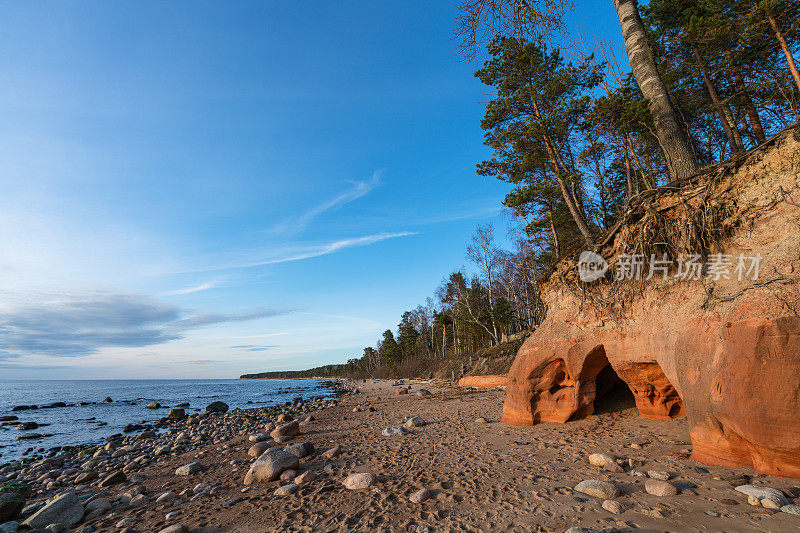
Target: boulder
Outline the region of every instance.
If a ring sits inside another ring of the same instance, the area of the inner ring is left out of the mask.
[[[262,454],[251,466],[244,479],[244,483],[248,485],[253,483],[274,481],[286,470],[299,468],[299,460],[297,456],[282,450],[273,448]]]
[[[229,406],[225,403],[221,401],[214,401],[205,407],[205,413],[225,413],[229,410]]]
[[[45,528],[51,524],[59,523],[67,529],[72,527],[82,519],[84,515],[84,507],[80,502],[75,492],[69,491],[58,496],[51,500],[43,507],[23,522],[24,525],[33,529]]]
[[[147,409],[153,409],[151,410],[159,409],[161,408],[161,404],[158,402],[150,402],[144,407]]]
[[[509,372],[502,421],[526,427],[545,422],[563,423],[592,415],[597,401],[610,391],[630,390],[640,417],[667,420],[686,415],[692,442],[691,459],[711,465],[753,469],[760,474],[800,478],[800,394],[800,318],[797,314],[798,279],[796,275],[800,244],[796,231],[797,207],[775,200],[775,191],[797,189],[797,177],[788,162],[800,160],[800,130],[795,127],[778,134],[769,145],[718,171],[712,179],[699,175],[693,185],[703,192],[688,199],[683,189],[662,192],[649,208],[633,207],[623,227],[595,251],[611,262],[604,280],[585,284],[580,278],[577,263],[572,257],[557,263],[551,276],[541,281],[540,294],[548,313],[545,318],[522,345]],[[669,242],[672,250],[698,250],[682,228],[694,227],[693,210],[712,204],[725,207],[724,245],[712,244],[708,254],[723,253],[733,261],[726,276],[696,279],[674,276],[679,258],[671,255],[673,268],[665,280],[657,272],[654,280],[646,281],[648,256],[641,281],[613,280],[625,256],[636,252],[633,243]],[[744,269],[753,266],[755,253],[759,254],[760,279],[737,274],[738,258],[744,258]],[[789,277],[776,285],[766,272]],[[658,213],[658,221],[669,221],[666,228],[644,213]]]
[[[0,523],[4,522],[13,518],[22,510],[25,500],[20,494],[10,493],[0,493]]]
[[[180,420],[185,418],[186,414],[184,409],[180,408],[172,408],[169,412],[167,418],[171,420]]]

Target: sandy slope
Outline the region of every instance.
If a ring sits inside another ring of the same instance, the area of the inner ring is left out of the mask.
[[[210,497],[173,506],[152,503],[139,508],[115,510],[97,523],[101,530],[115,531],[114,524],[124,517],[134,517],[137,531],[154,531],[179,522],[192,528],[217,526],[226,531],[425,531],[426,525],[432,531],[564,531],[573,525],[605,531],[794,531],[800,526],[800,517],[748,505],[747,497],[733,490],[733,485],[748,482],[734,477],[752,472],[707,467],[708,474],[695,471],[697,464],[680,455],[689,446],[686,420],[660,421],[639,419],[633,407],[562,425],[544,424],[529,429],[500,424],[503,390],[463,390],[444,384],[413,381],[411,394],[398,396],[391,382],[357,383],[360,393],[344,398],[338,406],[318,412],[295,441],[310,441],[320,451],[340,443],[345,452],[329,462],[315,456],[301,460],[301,467],[318,472],[317,479],[290,496],[272,495],[279,482],[264,483],[242,492],[244,475],[252,460],[246,453],[249,446],[246,436],[153,464],[144,469],[146,491],[154,497],[167,489],[176,493],[201,481],[222,489]],[[675,496],[661,498],[644,493],[644,479],[624,473],[605,472],[587,462],[588,453],[603,452],[640,461],[642,470],[667,470],[675,476],[672,481],[690,481],[698,487]],[[601,508],[601,500],[573,492],[572,487],[584,479],[611,480],[624,491],[619,499],[628,509],[617,516]],[[421,416],[430,424],[402,437],[384,437],[379,433],[387,426],[400,426],[405,416]],[[353,472],[373,472],[379,481],[369,489],[348,492],[340,482]],[[799,480],[759,477],[753,480],[800,496]],[[175,467],[193,460],[203,463],[207,469],[187,479],[174,475]],[[435,497],[420,504],[409,503],[409,495],[423,487],[434,490]],[[413,392],[424,387],[435,394],[423,399]],[[377,411],[352,412],[354,406],[373,406]],[[244,499],[223,509],[222,504],[238,497]],[[487,417],[488,424],[475,423],[478,417]],[[333,468],[328,474],[321,471],[328,462]],[[642,449],[629,448],[632,443],[642,444]],[[166,521],[166,513],[177,512]]]

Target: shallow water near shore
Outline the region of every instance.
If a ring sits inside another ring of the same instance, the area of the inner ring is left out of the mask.
[[[190,403],[189,407],[185,407],[187,414],[202,410],[212,401],[223,401],[231,408],[254,408],[280,405],[297,397],[331,396],[332,392],[325,381],[317,380],[78,380],[0,381],[0,416],[13,415],[19,419],[0,426],[0,464],[21,458],[30,447],[35,451],[62,446],[100,442],[112,435],[120,432],[127,423],[154,422],[167,415],[169,408],[182,403]],[[35,440],[17,440],[18,435],[30,432],[53,435]],[[42,426],[29,430],[17,430],[17,426],[24,422],[34,422]],[[12,407],[21,405],[37,405],[38,409],[11,411]],[[158,402],[163,406],[159,409],[146,409],[149,402]],[[55,402],[67,403],[67,407],[44,407]],[[114,402],[100,403],[109,396]]]

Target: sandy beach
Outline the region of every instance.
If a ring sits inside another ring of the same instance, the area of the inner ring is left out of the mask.
[[[283,411],[295,413],[301,433],[281,443],[281,447],[308,441],[314,448],[283,481],[243,483],[254,458],[247,451],[261,438],[264,448],[280,446],[264,436],[251,438],[276,419],[254,410],[210,415],[174,422],[167,431],[128,437],[105,452],[51,458],[20,470],[2,469],[7,482],[30,482],[34,492],[25,503],[29,507],[65,494],[76,498],[85,515],[69,531],[195,531],[566,531],[574,526],[596,531],[790,531],[799,528],[800,516],[748,504],[748,496],[735,490],[735,486],[753,483],[782,490],[789,500],[800,494],[796,480],[751,475],[752,471],[705,466],[686,458],[691,447],[685,420],[663,421],[638,418],[634,406],[609,404],[607,412],[565,424],[543,424],[533,427],[515,427],[500,423],[504,390],[459,388],[448,383],[407,380],[399,385],[389,381],[350,382],[353,393],[332,401],[308,402]],[[582,480],[610,481],[621,493],[608,501],[574,490]],[[678,493],[659,497],[645,491],[645,480],[664,476]],[[354,473],[374,474],[366,488],[350,490],[342,483]],[[407,417],[421,417],[404,435],[382,436],[383,429],[402,426]],[[589,463],[590,453],[612,454],[617,461],[603,468]],[[177,468],[197,462],[190,475],[177,475]],[[276,495],[276,489],[289,484],[286,495]],[[338,446],[340,453],[326,451]],[[410,386],[407,394],[397,392]]]

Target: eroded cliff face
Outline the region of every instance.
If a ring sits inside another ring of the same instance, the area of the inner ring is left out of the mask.
[[[548,316],[520,349],[508,376],[503,421],[517,425],[531,425],[541,422],[563,422],[588,416],[594,411],[594,402],[621,378],[633,393],[641,417],[667,419],[686,414],[690,425],[694,459],[708,464],[753,468],[759,473],[800,478],[800,235],[800,128],[786,131],[737,162],[707,172],[669,193],[658,195],[632,219],[599,251],[613,265],[603,280],[584,285],[578,278],[575,263],[564,262],[541,288]],[[615,261],[624,253],[633,253],[654,236],[664,239],[662,225],[668,228],[676,242],[669,245],[669,251],[692,250],[699,235],[708,252],[731,255],[729,278],[685,280],[657,275],[651,281],[613,281]],[[739,254],[749,257],[761,256],[758,279],[740,278],[734,270]],[[697,229],[704,219],[710,227]]]

